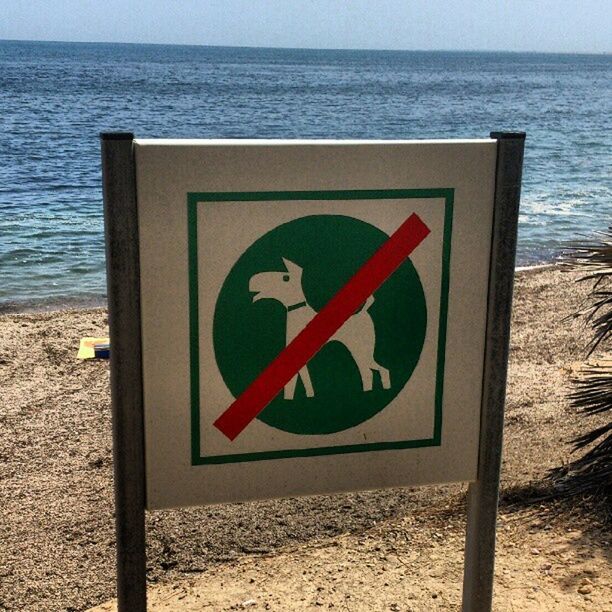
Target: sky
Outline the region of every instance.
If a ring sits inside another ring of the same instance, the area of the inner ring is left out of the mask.
[[[489,50],[600,53],[612,51],[612,0],[0,0],[0,39],[185,44],[271,47],[436,50]]]

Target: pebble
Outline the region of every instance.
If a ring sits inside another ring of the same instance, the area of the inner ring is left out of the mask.
[[[256,601],[255,599],[250,599],[243,602],[242,601],[241,607],[244,608],[255,606],[257,602]]]
[[[539,549],[535,548],[532,548],[531,550],[531,554],[534,555],[539,555],[540,553]]]
[[[583,595],[590,594],[592,591],[592,587],[586,583],[578,588],[578,592],[581,594],[585,594]]]

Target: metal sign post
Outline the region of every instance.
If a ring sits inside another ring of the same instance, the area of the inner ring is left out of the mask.
[[[113,449],[117,554],[117,585],[118,607],[120,612],[144,612],[146,608],[145,492],[145,480],[141,338],[139,244],[133,133],[107,133],[101,135],[109,323],[112,346],[110,362],[113,433]]]
[[[485,612],[491,610],[493,589],[496,527],[502,448],[504,414],[512,300],[520,193],[525,133],[502,133],[492,132],[490,137],[497,140],[497,155],[493,227],[489,287],[479,455],[478,480],[470,484],[468,491],[467,533],[464,565],[463,610],[467,612]]]
[[[282,177],[284,158],[277,158],[279,149],[272,146],[266,152],[269,167],[275,170],[266,178],[257,177],[261,181],[275,181],[280,176],[286,189],[278,191],[248,191],[249,183],[236,169],[227,167],[226,158],[219,154],[219,147],[229,146],[227,142],[214,144],[216,158],[223,175],[201,174],[199,181],[212,191],[203,193],[190,193],[186,186],[191,187],[193,182],[173,184],[174,174],[164,174],[167,170],[160,171],[159,159],[166,163],[165,152],[155,148],[156,144],[149,141],[135,141],[132,133],[107,133],[101,135],[109,318],[111,342],[111,383],[117,550],[117,591],[119,612],[146,612],[145,508],[171,507],[166,498],[175,505],[181,505],[181,499],[171,499],[174,480],[168,478],[159,485],[145,482],[145,415],[147,420],[147,437],[160,424],[159,410],[151,412],[150,404],[145,414],[142,389],[147,388],[147,396],[155,398],[159,396],[146,386],[161,379],[146,369],[151,363],[148,356],[156,353],[150,350],[152,338],[146,334],[152,323],[157,326],[159,316],[157,309],[163,305],[176,305],[175,295],[182,296],[181,308],[190,313],[189,325],[182,320],[180,334],[187,336],[185,329],[191,329],[191,357],[199,359],[198,296],[197,206],[201,202],[222,203],[226,201],[287,202],[294,200],[316,200],[325,202],[330,211],[336,210],[338,206],[335,201],[375,200],[379,202],[405,200],[437,201],[445,206],[444,221],[440,218],[436,235],[445,237],[443,256],[446,272],[442,273],[442,286],[446,291],[448,300],[453,200],[455,189],[406,189],[402,173],[405,169],[406,154],[392,153],[387,161],[396,166],[386,166],[385,180],[400,183],[390,190],[365,190],[361,187],[342,191],[321,191],[321,184],[326,185],[338,177],[321,179],[313,191],[290,191],[297,175],[301,182],[303,173],[300,168],[296,175],[296,163],[315,163],[316,168],[322,166],[319,157],[327,155],[327,164],[338,165],[341,175],[360,185],[364,182],[363,171],[374,172],[368,180],[375,182],[380,179],[373,169],[381,165],[369,164],[373,154],[360,152],[343,167],[341,149],[321,148],[313,157],[310,143],[303,150],[304,142],[292,147],[292,159],[286,167],[286,178]],[[480,306],[482,328],[479,343],[473,351],[472,365],[478,372],[472,374],[473,383],[470,389],[472,412],[463,412],[464,420],[455,422],[446,433],[460,432],[463,437],[468,428],[472,431],[469,460],[470,466],[468,471],[452,473],[446,468],[453,463],[443,453],[437,455],[440,473],[455,480],[472,481],[468,493],[467,537],[464,568],[463,611],[484,612],[491,610],[494,572],[495,536],[500,474],[504,407],[508,356],[511,307],[521,179],[525,133],[492,133],[490,138],[498,142],[482,141],[476,145],[485,157],[471,157],[466,175],[461,174],[461,166],[470,155],[449,156],[445,145],[428,143],[423,150],[420,143],[400,143],[401,147],[408,147],[410,163],[423,170],[431,183],[437,183],[440,177],[454,177],[458,185],[463,185],[456,216],[457,239],[453,239],[457,248],[456,270],[465,269],[465,243],[473,244],[470,237],[476,229],[480,235],[475,270],[480,270],[480,284],[477,293]],[[173,221],[175,240],[185,240],[184,249],[177,252],[173,244],[166,243],[162,250],[164,254],[164,265],[171,262],[165,271],[177,283],[172,283],[172,293],[158,299],[159,279],[158,242],[169,238],[158,233],[159,225],[158,220],[162,214],[169,214],[168,221]],[[238,455],[229,455],[231,460],[228,464],[224,456],[200,457],[199,441],[195,446],[191,437],[191,452],[195,447],[198,461],[192,463],[188,473],[194,474],[193,466],[198,465],[200,475],[206,474],[207,490],[214,489],[214,479],[224,468],[216,466],[230,465]],[[355,483],[348,481],[339,488],[332,482],[323,492],[392,486],[414,482],[409,479],[419,476],[421,483],[433,475],[429,472],[423,474],[420,468],[414,473],[407,472],[406,481],[381,481],[380,477]],[[182,167],[208,168],[197,155],[204,150],[197,144],[181,145],[174,151]],[[436,168],[437,175],[426,174],[433,165],[418,153],[432,146],[443,147],[435,151],[445,151],[446,169]],[[247,484],[241,493],[224,493],[220,501],[231,501],[235,499],[252,499],[249,474],[258,469],[256,464],[241,463]],[[252,276],[252,290],[261,291],[263,286],[257,285],[280,275],[286,282],[291,276],[290,268],[300,268],[292,261],[286,261],[287,273],[266,272]],[[454,284],[456,295],[455,312],[462,312],[459,328],[469,327],[469,309],[461,311],[460,305],[463,288],[461,274],[457,274]],[[361,278],[357,273],[344,293],[334,299],[341,302],[346,297],[361,303],[366,293],[355,296],[361,286]],[[382,456],[361,452],[344,461],[362,461],[362,470],[353,470],[357,475],[369,470]],[[153,438],[147,438],[149,442],[149,478],[156,473],[160,455]],[[435,428],[436,435],[430,444],[413,444],[414,452],[425,452],[417,447],[432,448],[429,452],[436,453],[443,427],[441,420]],[[229,438],[236,437],[236,419],[229,419],[227,423],[221,418],[214,424],[221,432],[229,431]],[[392,441],[391,446],[383,442],[371,450],[391,448],[390,452],[412,452],[410,443],[402,445]],[[321,456],[320,462],[330,449],[303,449],[294,456],[303,458]],[[485,224],[479,229],[467,213],[485,209],[487,215]],[[464,378],[466,367],[455,359],[455,380]],[[215,498],[201,499],[183,496],[182,503],[213,503]],[[374,156],[388,154],[387,143],[368,144],[379,148]],[[283,450],[261,455],[267,460],[288,455]],[[191,399],[199,397],[200,384],[194,384],[192,376]],[[465,396],[449,385],[449,400]],[[184,435],[181,439],[186,450],[182,457],[189,454],[189,439]],[[138,153],[139,194],[137,202],[136,149]],[[296,468],[301,464],[286,462],[271,465]],[[321,492],[321,490],[308,486],[296,493]],[[423,215],[431,215],[432,208],[421,203]],[[389,238],[390,249],[397,241],[403,245],[404,238]],[[146,207],[153,200],[156,206],[164,206],[163,211]],[[409,218],[408,223],[409,234],[418,244]],[[369,296],[377,288],[368,286],[363,289]],[[160,506],[159,494],[170,490]],[[374,257],[368,261],[368,266],[378,265],[378,260]],[[181,206],[184,195],[188,195],[187,209]],[[151,288],[154,294],[154,308],[151,316]],[[167,315],[164,320],[173,321],[182,317]],[[360,210],[381,210],[377,203],[377,208],[364,206]],[[178,389],[185,398],[189,397],[189,390]],[[347,312],[353,312],[355,304],[346,305]],[[158,346],[165,346],[165,336],[158,340]],[[178,362],[186,362],[188,358],[182,353]],[[381,265],[388,263],[388,258],[381,255]],[[487,288],[486,263],[490,263]],[[481,173],[482,164],[476,160],[486,160],[485,168]],[[232,184],[240,184],[241,190],[231,189]],[[394,467],[403,462],[396,455]],[[148,167],[145,159],[157,161]],[[261,399],[256,392],[252,399],[257,402]],[[440,384],[440,406],[444,384]],[[268,392],[274,395],[279,389],[273,388]],[[214,210],[223,212],[225,208],[217,206]],[[387,272],[383,271],[381,283],[385,280]],[[149,486],[148,503],[146,497],[146,486]],[[398,470],[382,471],[380,473],[394,473]],[[143,337],[147,350],[143,354]],[[184,257],[186,251],[189,255],[187,264]],[[408,463],[412,456],[403,455]],[[200,440],[197,428],[195,441]],[[462,438],[457,448],[464,446]],[[479,194],[480,200],[474,198],[474,193]],[[306,204],[300,209],[303,216]],[[336,470],[340,479],[342,470]],[[144,153],[149,146],[148,158]],[[437,223],[434,215],[430,222]],[[257,453],[244,456],[253,458]],[[168,378],[176,382],[177,376]],[[301,475],[309,471],[298,470]],[[479,430],[477,426],[479,413],[480,417]],[[475,147],[470,140],[468,147]],[[138,201],[140,205],[140,229]],[[304,300],[298,306],[307,305]],[[192,367],[192,373],[200,370]],[[439,346],[445,347],[443,339]],[[348,146],[359,146],[354,142]],[[184,374],[182,380],[189,380]],[[493,194],[493,174],[495,182]],[[156,420],[151,421],[151,413]],[[142,248],[142,266],[140,260]]]

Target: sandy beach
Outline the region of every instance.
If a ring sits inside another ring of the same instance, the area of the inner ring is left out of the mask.
[[[349,610],[459,610],[461,595],[462,552],[465,523],[465,484],[162,511],[147,514],[150,609],[185,610],[233,610],[246,608],[276,610],[332,609]],[[111,433],[108,362],[76,360],[80,337],[107,335],[107,314],[102,308],[0,315],[0,477],[1,485],[0,556],[0,609],[41,611],[113,609],[107,602],[114,594],[114,542]],[[586,292],[573,274],[549,268],[517,272],[513,320],[494,610],[611,610],[610,532],[594,500],[535,500],[547,493],[546,472],[569,460],[570,440],[585,429],[585,421],[570,410],[566,397],[572,377],[584,357],[586,337],[580,322],[563,320],[577,309]]]

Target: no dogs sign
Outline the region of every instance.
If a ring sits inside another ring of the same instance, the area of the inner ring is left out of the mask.
[[[146,611],[145,509],[455,481],[469,481],[463,610],[491,610],[496,523],[514,262],[525,134],[493,132],[491,139],[458,141],[147,141],[122,133],[101,135],[108,279],[117,538],[118,607],[121,612]]]
[[[411,242],[396,234],[393,239],[372,225],[346,215],[309,215],[280,225],[268,232],[249,247],[236,263],[224,283],[217,302],[213,333],[216,362],[226,383],[236,400],[214,424],[232,440],[247,427],[250,417],[256,417],[271,427],[296,434],[329,434],[351,429],[368,420],[387,406],[405,385],[417,365],[425,338],[427,311],[423,289],[417,271],[408,258],[407,248],[419,245],[429,231],[416,217],[411,217],[404,233],[413,234]],[[403,248],[394,259],[387,254],[395,242]]]
[[[495,141],[415,142],[135,141],[139,217],[147,490],[149,508],[437,482],[475,480],[477,466],[496,152]]]

